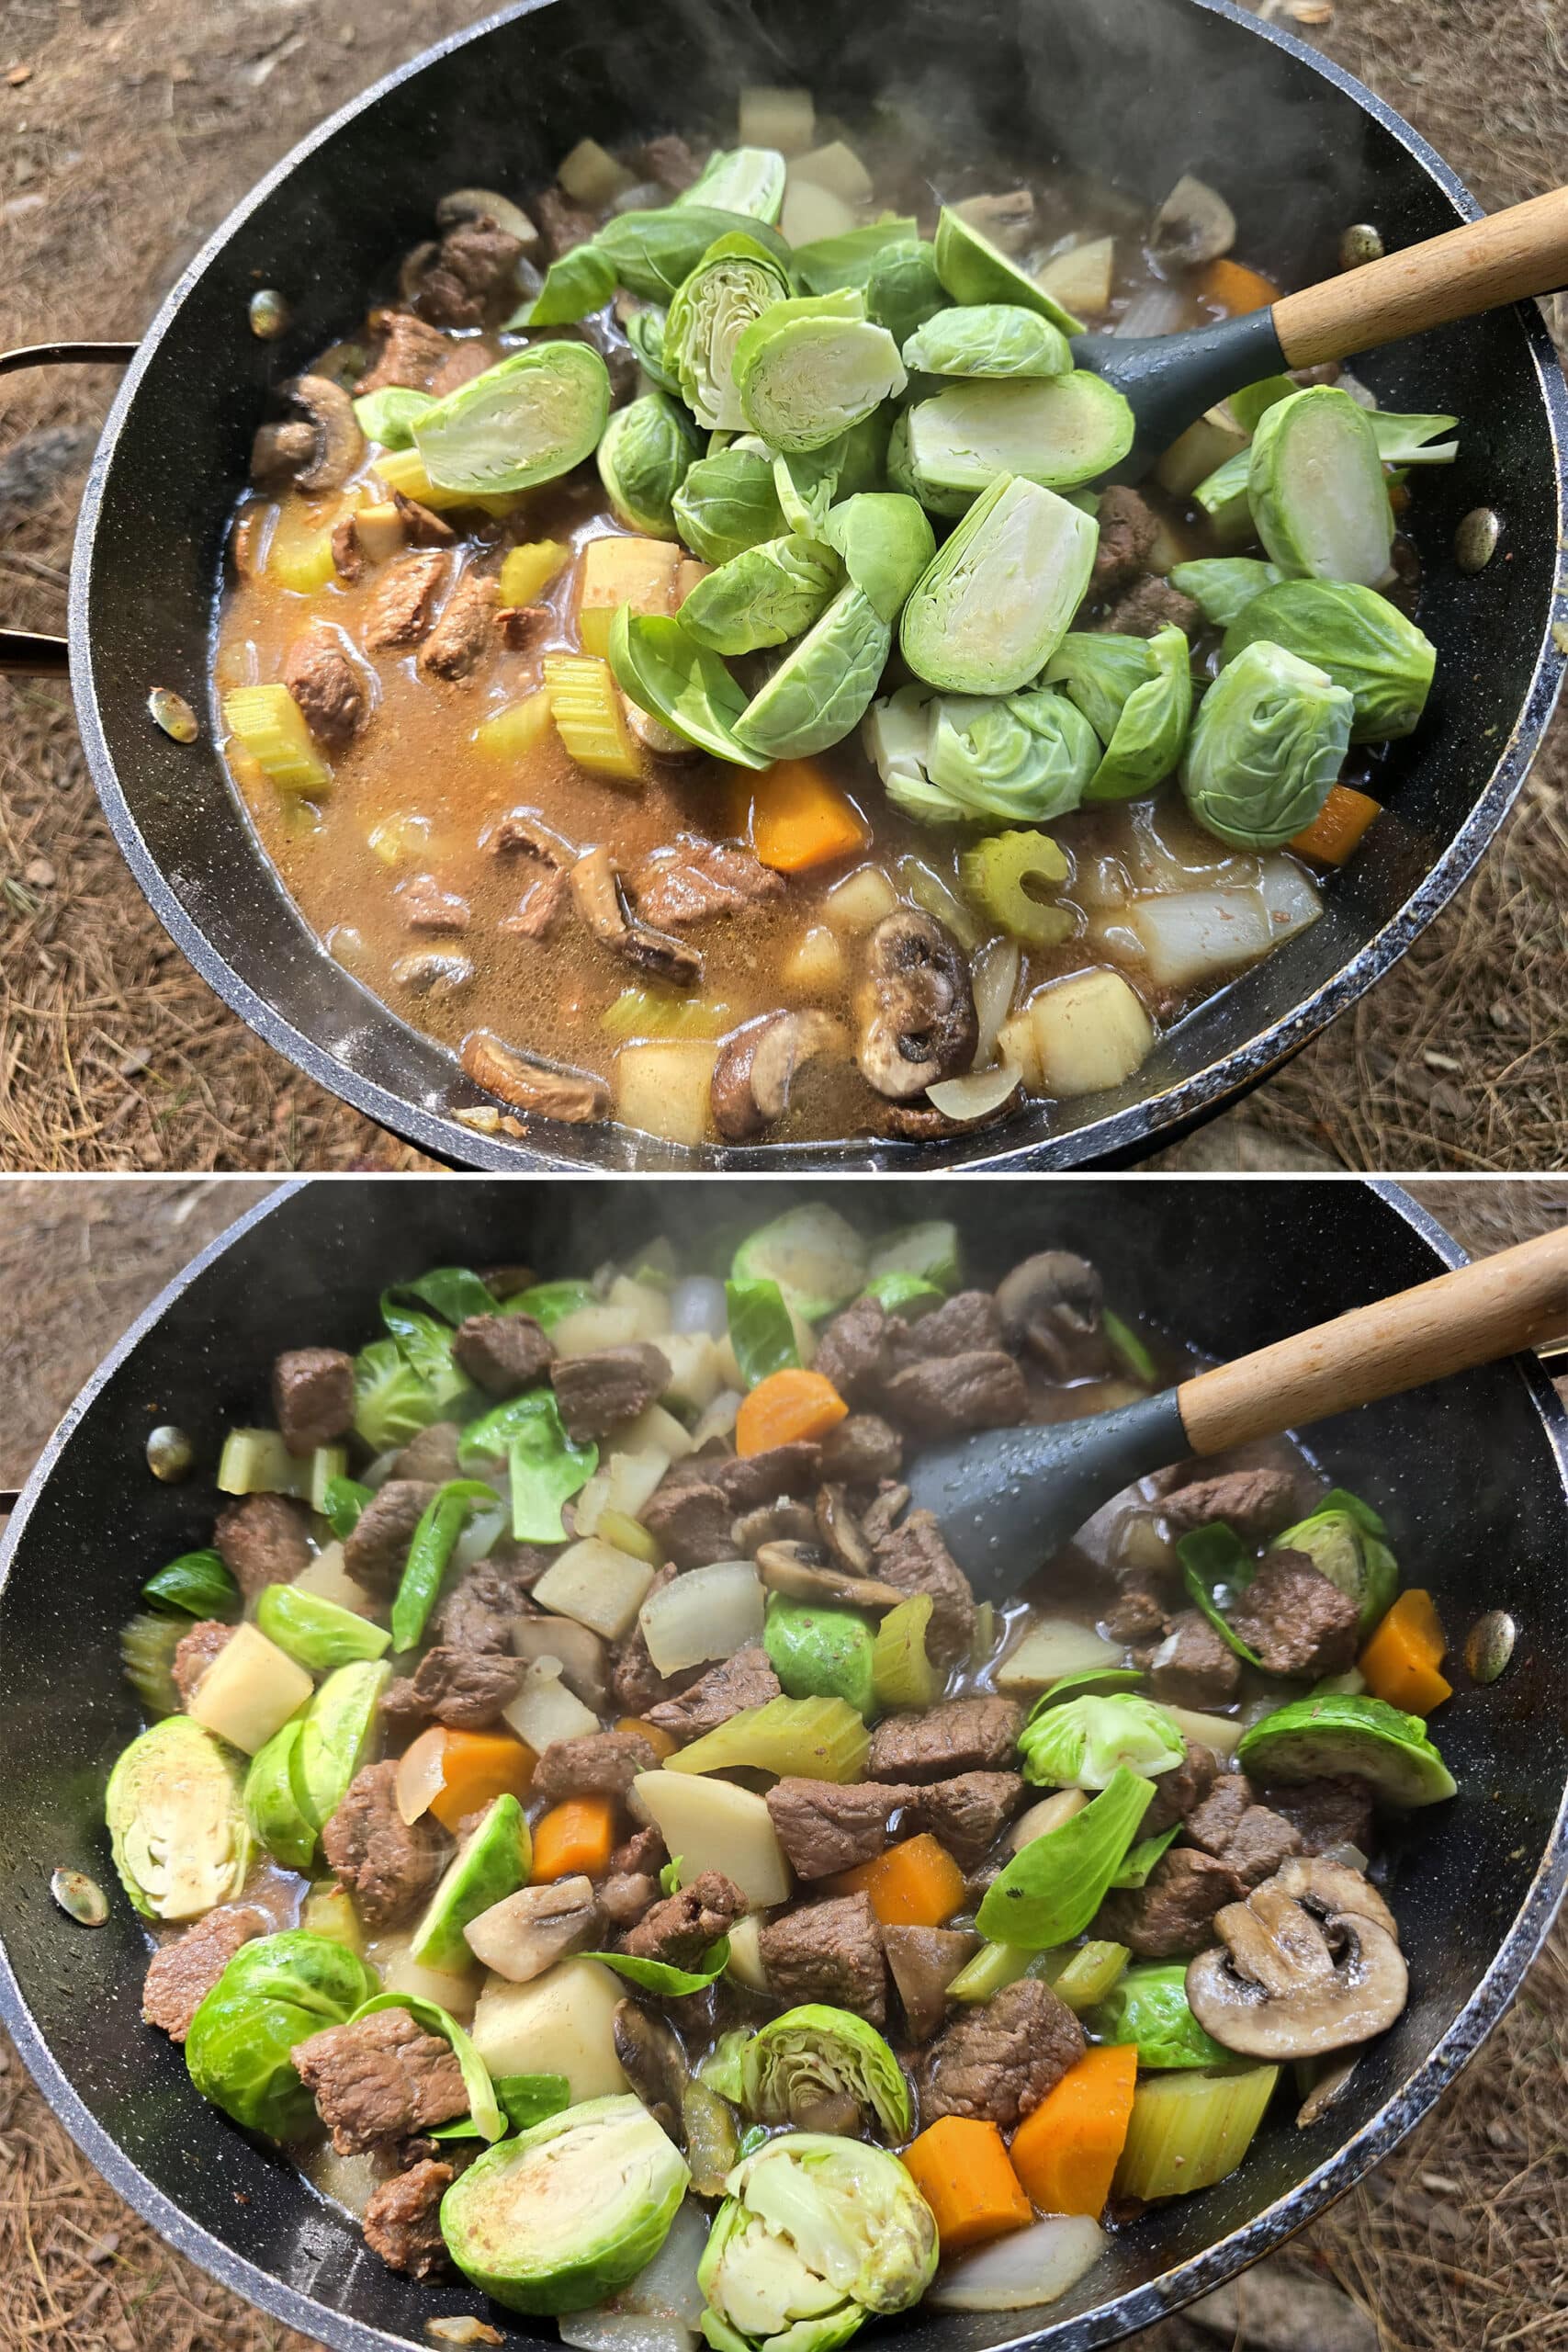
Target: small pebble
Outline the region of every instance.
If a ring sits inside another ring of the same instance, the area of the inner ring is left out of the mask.
[[[1347,228],[1340,240],[1339,257],[1341,268],[1348,270],[1358,267],[1382,257],[1384,251],[1383,240],[1378,229],[1371,223],[1356,223]]]
[[[1517,1637],[1517,1623],[1507,1612],[1500,1610],[1486,1612],[1473,1623],[1465,1640],[1463,1653],[1466,1670],[1472,1681],[1484,1687],[1497,1680],[1509,1664]]]
[[[148,698],[149,712],[156,724],[173,740],[182,744],[196,741],[199,733],[199,724],[190,704],[174,690],[159,686],[151,692]]]
[[[1454,540],[1455,561],[1461,571],[1472,576],[1482,571],[1491,560],[1496,549],[1503,528],[1500,516],[1490,507],[1478,507],[1470,511],[1457,526]]]
[[[87,1874],[79,1871],[62,1868],[54,1871],[50,1882],[51,1894],[60,1908],[79,1924],[90,1928],[99,1928],[107,1922],[108,1916],[107,1900],[101,1887]]]
[[[464,2346],[477,2345],[500,2346],[505,2341],[497,2330],[475,2317],[466,2315],[455,2318],[434,2318],[425,2322],[425,2335],[438,2343]]]
[[[161,1425],[151,1432],[146,1442],[146,1458],[152,1474],[164,1483],[178,1483],[187,1476],[193,1464],[195,1450],[189,1434],[174,1425]]]
[[[273,288],[261,288],[251,298],[248,312],[252,333],[260,340],[276,340],[284,334],[289,322],[288,305],[281,293]]]

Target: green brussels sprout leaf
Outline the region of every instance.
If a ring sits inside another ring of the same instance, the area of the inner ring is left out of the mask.
[[[1351,695],[1354,707],[1349,741],[1353,743],[1390,740],[1410,734],[1421,717],[1435,672],[1436,650],[1428,639],[1385,597],[1368,586],[1314,580],[1291,580],[1274,585],[1249,601],[1227,628],[1223,651],[1227,663],[1256,639],[1265,639],[1312,663]]]
[[[841,559],[851,582],[864,594],[881,619],[895,624],[908,595],[935,554],[935,542],[929,518],[916,499],[893,492],[863,492],[844,499],[827,513],[821,535]]]
[[[666,1962],[622,1952],[598,1951],[585,1953],[582,1957],[598,1962],[638,1986],[660,1997],[679,1997],[705,1991],[722,1974],[730,1958],[728,1938],[720,1938],[705,1951],[698,1969],[692,1972]]]
[[[322,1510],[334,1538],[343,1543],[351,1534],[372,1498],[372,1489],[361,1483],[346,1476],[339,1476],[327,1480],[322,1494]]]
[[[425,2032],[447,2041],[457,2060],[469,2101],[469,2114],[481,2138],[491,2142],[501,2139],[506,2129],[506,2120],[497,2101],[489,2069],[468,2035],[443,2007],[429,1999],[400,1993],[378,1993],[361,2001],[347,2022],[355,2023],[378,2011],[403,2007]]]
[[[571,2104],[570,2080],[566,2075],[554,2074],[523,2074],[492,2077],[492,2088],[497,2104],[512,2132],[522,2132],[564,2109]],[[429,2136],[439,2141],[482,2137],[470,2114],[443,2126],[433,2129]]]
[[[790,250],[776,230],[759,218],[690,201],[654,210],[630,211],[613,216],[597,233],[592,243],[614,267],[615,282],[646,300],[668,303],[709,249],[720,239],[738,232],[750,237],[783,267],[789,266]]]
[[[1173,1841],[1180,1824],[1175,1824],[1166,1830],[1143,1838],[1130,1848],[1111,1882],[1112,1889],[1137,1890],[1145,1885],[1155,1865]]]
[[[827,607],[842,579],[842,567],[832,548],[794,533],[745,550],[696,582],[679,609],[679,624],[697,643],[720,655],[734,656],[781,644],[806,632]]]
[[[1263,1670],[1261,1658],[1231,1627],[1225,1611],[1245,1592],[1257,1572],[1257,1563],[1227,1523],[1216,1521],[1180,1538],[1176,1549],[1186,1589],[1195,1605],[1234,1652],[1258,1670]]]
[[[1227,630],[1252,601],[1284,577],[1276,565],[1251,557],[1198,559],[1174,567],[1169,575],[1170,584],[1197,603],[1205,620],[1213,627]]]
[[[1187,737],[1194,700],[1190,650],[1184,632],[1173,625],[1159,628],[1146,645],[1154,673],[1128,695],[1102,758],[1085,786],[1083,797],[1087,802],[1123,799],[1150,791],[1178,766]]]
[[[1354,709],[1353,696],[1322,670],[1262,638],[1246,645],[1202,696],[1179,770],[1183,793],[1197,821],[1221,840],[1248,850],[1280,847],[1314,820],[1338,775],[1348,749]]]
[[[615,293],[617,278],[615,264],[595,240],[589,240],[551,262],[538,294],[523,303],[504,323],[506,332],[575,322],[604,308]]]
[[[675,209],[705,206],[776,225],[780,216],[785,187],[786,165],[784,157],[776,150],[761,146],[715,151],[694,183],[674,198]]]
[[[195,1619],[216,1619],[231,1622],[241,1614],[242,1598],[237,1584],[220,1554],[209,1547],[181,1555],[148,1579],[141,1589],[143,1600],[164,1608],[175,1610]]]
[[[1107,2043],[1137,2045],[1140,2067],[1163,2070],[1234,2066],[1234,2057],[1206,2033],[1191,2012],[1185,1991],[1186,1961],[1135,1964],[1126,1969],[1110,1993],[1091,2011],[1089,2021],[1094,2033]]]
[[[678,379],[666,364],[664,355],[664,334],[668,312],[658,305],[649,305],[637,311],[626,321],[624,331],[643,373],[655,388],[679,399],[681,388]]]
[[[1099,1908],[1134,1838],[1156,1788],[1150,1780],[1122,1767],[1089,1805],[1058,1827],[1027,1842],[987,1888],[976,1919],[979,1933],[991,1940],[1040,1951],[1071,1940],[1084,1930]]]
[[[414,1648],[421,1640],[453,1549],[475,1502],[497,1502],[495,1489],[478,1480],[446,1481],[432,1498],[415,1528],[391,1610],[392,1645],[400,1653]],[[513,1498],[514,1524],[522,1505],[515,1482]],[[517,1540],[560,1541],[564,1537],[558,1532],[547,1537],[519,1536]],[[523,1430],[513,1439],[513,1476],[517,1447],[526,1444]],[[574,1492],[592,1472],[591,1468],[565,1493]],[[554,1522],[559,1530],[558,1505]]]
[[[776,492],[774,460],[761,448],[739,443],[694,462],[672,499],[673,520],[682,541],[701,560],[720,565],[750,547],[784,535],[790,526]]]
[[[431,394],[401,386],[389,386],[353,401],[355,414],[366,439],[389,450],[401,450],[412,446],[414,424],[436,404]]]
[[[771,763],[771,755],[761,754],[741,741],[735,728],[747,708],[745,695],[719,658],[689,635],[674,616],[634,615],[627,605],[617,609],[610,633],[609,658],[617,683],[633,702],[694,745],[736,765],[760,770]]]
[[[808,295],[817,296],[849,288],[864,291],[871,276],[890,254],[918,246],[918,226],[914,218],[888,214],[874,222],[796,246],[792,254],[795,271]]]
[[[1027,1720],[1031,1723],[1050,1710],[1082,1695],[1100,1696],[1138,1690],[1147,1679],[1143,1670],[1134,1668],[1086,1668],[1058,1677],[1034,1702]]]
[[[531,1863],[531,1840],[527,1823],[516,1796],[507,1793],[492,1800],[445,1872],[411,1937],[410,1952],[417,1966],[457,1974],[470,1966],[473,1957],[463,1932],[470,1921],[526,1885]]]
[[[505,1313],[518,1312],[531,1316],[547,1334],[566,1316],[591,1303],[593,1295],[591,1284],[576,1280],[565,1280],[533,1285],[505,1303],[502,1310]]]
[[[750,1389],[776,1370],[798,1365],[800,1360],[794,1327],[779,1283],[768,1277],[753,1277],[728,1280],[726,1289],[728,1335],[744,1385]]]
[[[1061,686],[1089,723],[1101,744],[1110,746],[1129,699],[1144,685],[1155,680],[1156,672],[1148,639],[1114,633],[1073,631],[1065,638],[1043,672],[1044,684]]]
[[[355,1432],[376,1453],[404,1446],[418,1431],[438,1419],[445,1399],[408,1364],[394,1339],[370,1342],[355,1357]]]
[[[383,1657],[390,1645],[390,1633],[362,1615],[323,1597],[281,1583],[265,1587],[256,1605],[256,1623],[263,1634],[309,1671],[320,1672],[358,1661],[374,1661]]]

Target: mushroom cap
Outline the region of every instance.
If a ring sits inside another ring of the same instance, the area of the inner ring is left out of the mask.
[[[1302,1855],[1288,1858],[1275,1872],[1271,1883],[1283,1894],[1323,1917],[1351,1914],[1368,1919],[1398,1942],[1399,1933],[1395,1917],[1377,1890],[1360,1871],[1325,1858]]]
[[[976,1046],[978,1028],[967,962],[956,942],[932,917],[919,910],[901,907],[877,923],[868,942],[864,978],[855,999],[860,1031],[856,1057],[863,1074],[874,1090],[894,1101],[908,1101],[939,1079],[969,1068]]]
[[[1089,1337],[1100,1329],[1104,1292],[1100,1273],[1088,1261],[1069,1251],[1051,1250],[1032,1254],[1010,1272],[997,1288],[995,1298],[1006,1339],[1014,1346],[1021,1342],[1055,1360],[1064,1339]]]
[[[586,851],[570,865],[570,888],[574,904],[593,933],[636,967],[683,989],[700,984],[704,964],[696,949],[627,916],[621,896],[617,866],[608,848],[601,843]]]
[[[1187,2000],[1200,2025],[1222,2046],[1241,2055],[1273,2060],[1303,2058],[1364,2042],[1391,2024],[1404,2007],[1408,1988],[1407,1967],[1393,1936],[1363,1911],[1334,1911],[1322,1919],[1280,1887],[1280,1874],[1254,1891],[1246,1903],[1223,1907],[1213,1924],[1223,1942],[1199,1955],[1189,1965],[1186,1977]]]
[[[840,1023],[818,1008],[776,1012],[747,1024],[728,1042],[716,1063],[710,1097],[717,1132],[728,1140],[743,1141],[760,1134],[784,1114],[797,1069],[813,1059],[833,1053],[848,1055],[849,1038]]]
[[[1196,267],[1222,257],[1234,247],[1237,223],[1230,205],[1213,187],[1188,174],[1178,181],[1156,215],[1149,242],[1151,250],[1163,260]]]
[[[525,253],[535,253],[540,242],[539,232],[533,220],[512,200],[495,191],[479,188],[459,188],[442,197],[435,205],[435,223],[444,232],[471,221],[488,220],[516,239]]]
[[[664,2130],[679,2143],[682,2140],[682,2113],[689,2070],[681,2041],[666,2020],[633,1999],[622,1998],[613,2015],[613,2035],[616,2057],[632,2086]]]
[[[290,399],[307,416],[315,431],[316,446],[313,460],[296,474],[299,488],[312,492],[340,488],[362,457],[366,444],[350,395],[343,386],[323,376],[311,374],[299,378],[290,388]]]
[[[822,1565],[811,1548],[793,1542],[782,1541],[763,1544],[755,1554],[755,1565],[763,1586],[795,1599],[822,1605],[886,1612],[908,1599],[908,1594],[877,1579],[854,1576],[841,1569]]]

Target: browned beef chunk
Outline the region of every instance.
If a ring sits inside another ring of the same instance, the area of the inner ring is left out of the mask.
[[[1245,1891],[1239,1878],[1224,1863],[1196,1849],[1180,1847],[1168,1849],[1156,1864],[1144,1888],[1112,1893],[1102,1905],[1093,1926],[1096,1936],[1122,1943],[1142,1959],[1169,1959],[1194,1953],[1212,1942],[1214,1914],[1226,1904],[1239,1899]]]
[[[418,665],[424,673],[453,683],[469,678],[495,642],[495,616],[499,599],[497,580],[470,567],[463,571],[419,653]]]
[[[1185,1835],[1192,1843],[1213,1855],[1221,1857],[1245,1815],[1257,1804],[1256,1792],[1247,1775],[1235,1770],[1224,1772],[1214,1781],[1209,1794],[1185,1816]]]
[[[638,917],[660,929],[667,929],[756,906],[784,895],[783,876],[762,865],[749,849],[683,836],[677,848],[658,850],[632,875],[631,888]]]
[[[970,1351],[912,1364],[887,1382],[883,1395],[889,1415],[921,1438],[938,1438],[981,1429],[1011,1426],[1025,1420],[1029,1398],[1021,1372],[1015,1359],[1000,1350]]]
[[[820,1450],[814,1442],[794,1442],[743,1457],[705,1457],[697,1465],[698,1475],[723,1493],[734,1511],[739,1512],[769,1503],[781,1497],[803,1494],[815,1486],[819,1472]]]
[[[927,1647],[933,1662],[946,1667],[968,1653],[974,1634],[975,1605],[969,1583],[948,1552],[936,1520],[929,1510],[915,1510],[874,1544],[874,1576],[904,1592],[930,1592],[934,1603],[927,1632]]]
[[[378,1702],[383,1731],[388,1740],[400,1746],[431,1721],[429,1709],[418,1692],[414,1677],[396,1678],[384,1687]]]
[[[458,1328],[452,1345],[455,1361],[465,1374],[485,1392],[500,1396],[511,1396],[536,1384],[554,1357],[554,1347],[536,1318],[521,1314],[484,1314],[468,1317]]]
[[[522,1660],[493,1651],[479,1651],[438,1645],[422,1658],[413,1679],[414,1697],[428,1716],[450,1728],[479,1729],[492,1724],[522,1688]]]
[[[482,337],[474,336],[451,345],[446,357],[432,377],[430,388],[433,396],[443,399],[488,369],[498,356]]]
[[[902,1463],[903,1442],[897,1432],[879,1414],[852,1411],[830,1431],[820,1448],[820,1473],[825,1481],[874,1487],[880,1480],[896,1478]]]
[[[278,1495],[259,1493],[246,1496],[228,1505],[219,1517],[214,1532],[214,1544],[246,1599],[253,1599],[268,1585],[291,1581],[308,1566],[311,1555],[305,1514],[297,1503]]]
[[[958,1293],[910,1324],[899,1317],[893,1319],[890,1353],[895,1369],[902,1369],[914,1363],[1004,1350],[1001,1318],[991,1294],[977,1289]]]
[[[674,1894],[655,1905],[624,1939],[626,1953],[685,1970],[696,1970],[710,1946],[748,1911],[747,1898],[739,1887],[721,1872],[707,1870]]]
[[[928,2041],[941,2024],[946,2008],[946,1987],[981,1947],[981,1938],[964,1930],[886,1926],[882,1932],[887,1967],[903,2007],[908,2037],[915,2042]]]
[[[392,1480],[415,1480],[439,1485],[458,1476],[457,1445],[460,1432],[457,1423],[444,1420],[419,1431],[394,1459],[389,1475]]]
[[[389,1479],[371,1498],[344,1544],[344,1563],[345,1573],[367,1591],[380,1595],[389,1594],[400,1580],[414,1532],[425,1510],[438,1489],[434,1484],[424,1480]]]
[[[824,1326],[814,1365],[850,1404],[877,1405],[888,1367],[889,1321],[878,1299],[867,1296],[856,1301]]]
[[[560,188],[551,186],[533,199],[531,208],[551,258],[556,258],[593,238],[597,225],[592,214],[574,206]]]
[[[594,1890],[600,1910],[612,1927],[625,1929],[632,1928],[659,1901],[660,1891],[659,1879],[649,1872],[612,1870]]]
[[[1102,626],[1114,633],[1149,638],[1167,626],[1178,627],[1190,639],[1201,627],[1201,612],[1194,600],[1174,588],[1167,579],[1152,575],[1140,579],[1120,596],[1106,616]]]
[[[1295,1514],[1296,1485],[1290,1472],[1274,1468],[1234,1472],[1185,1484],[1164,1495],[1157,1508],[1174,1532],[1179,1534],[1219,1521],[1230,1525],[1243,1541],[1262,1543],[1290,1522]]]
[[[1344,1672],[1354,1661],[1359,1626],[1358,1604],[1323,1574],[1306,1555],[1284,1550],[1268,1559],[1227,1614],[1236,1634],[1255,1651],[1268,1672],[1278,1675],[1317,1678]]]
[[[645,1342],[556,1361],[549,1369],[563,1424],[572,1441],[581,1442],[603,1437],[637,1417],[670,1385],[671,1374],[668,1361],[657,1348]]]
[[[1270,1785],[1259,1792],[1265,1804],[1298,1829],[1305,1854],[1315,1855],[1345,1842],[1370,1855],[1375,1843],[1373,1793],[1368,1782],[1349,1777],[1330,1777],[1301,1783]]]
[[[790,1775],[777,1781],[765,1796],[774,1833],[795,1871],[803,1880],[819,1879],[874,1859],[885,1849],[891,1819],[920,1793],[909,1785],[869,1782],[843,1785]]]
[[[1011,1700],[986,1696],[948,1700],[923,1713],[893,1715],[878,1724],[873,1734],[867,1766],[869,1779],[927,1784],[973,1771],[993,1771],[1005,1767],[1012,1757],[1022,1713]]]
[[[182,1705],[187,1709],[202,1677],[233,1634],[234,1627],[219,1620],[197,1621],[176,1644],[170,1670]]]
[[[642,1523],[670,1560],[684,1569],[735,1557],[734,1509],[721,1489],[702,1477],[681,1480],[666,1479],[642,1510]]]
[[[468,901],[457,892],[446,889],[439,877],[432,873],[421,873],[400,884],[395,894],[401,917],[407,928],[414,933],[459,933],[468,931],[472,918]]]
[[[686,1691],[646,1710],[646,1721],[684,1744],[715,1728],[745,1709],[760,1705],[781,1695],[781,1686],[762,1647],[750,1647],[705,1672]]]
[[[1183,1762],[1155,1778],[1156,1793],[1145,1811],[1139,1830],[1140,1838],[1156,1835],[1190,1815],[1204,1802],[1214,1784],[1218,1770],[1217,1759],[1211,1749],[1200,1743],[1186,1739]]]
[[[539,940],[550,937],[570,909],[571,894],[570,874],[565,868],[541,869],[535,869],[536,878],[529,883],[512,915],[504,917],[497,928],[507,935]]]
[[[1091,580],[1091,593],[1101,595],[1130,582],[1146,569],[1146,560],[1158,537],[1158,519],[1141,495],[1128,487],[1111,486],[1101,494],[1098,515],[1100,536]]]
[[[1209,1622],[1198,1610],[1186,1610],[1172,1619],[1169,1633],[1155,1653],[1150,1668],[1150,1689],[1156,1701],[1197,1710],[1211,1710],[1227,1704],[1235,1695],[1240,1672],[1240,1659]]]
[[[662,1836],[657,1828],[649,1825],[638,1828],[615,1849],[609,1860],[612,1871],[639,1872],[656,1875],[667,1863],[669,1857]]]
[[[311,735],[328,750],[343,751],[354,739],[367,716],[367,695],[361,677],[347,657],[334,629],[325,625],[310,628],[290,643],[283,665],[283,681],[303,714]]]
[[[469,1568],[441,1603],[433,1623],[436,1640],[446,1646],[471,1652],[511,1652],[513,1623],[520,1616],[536,1614],[526,1596],[550,1562],[552,1555],[539,1548],[503,1542],[483,1561]]]
[[[245,1942],[269,1932],[271,1924],[265,1913],[250,1905],[215,1909],[155,1953],[149,1966],[143,1987],[142,2016],[145,2022],[162,2029],[176,2042],[183,2043],[198,2006],[221,1977],[229,1961]]]
[[[1010,1771],[971,1770],[937,1782],[916,1792],[915,1814],[919,1828],[933,1835],[948,1850],[963,1871],[971,1871],[984,1860],[1007,1821],[1019,1810],[1026,1792],[1021,1775]]]
[[[771,1996],[786,2006],[817,2001],[841,2007],[880,2028],[886,2013],[886,1972],[878,1924],[868,1898],[863,1894],[805,1905],[771,1920],[761,1929],[759,1951]]]
[[[1116,1598],[1107,1611],[1104,1623],[1111,1634],[1118,1640],[1128,1643],[1156,1639],[1163,1634],[1168,1622],[1160,1595],[1151,1579],[1144,1572],[1134,1572],[1119,1578]]]
[[[1084,2032],[1072,2010],[1044,1984],[1024,1977],[952,2021],[923,2055],[919,2077],[921,2118],[926,2124],[946,2115],[989,2119],[1009,2130],[1031,2113],[1086,2050]]]
[[[1273,1875],[1288,1858],[1303,1850],[1300,1832],[1280,1815],[1262,1805],[1252,1805],[1243,1815],[1218,1857],[1250,1890]]]
[[[396,1763],[390,1759],[362,1769],[321,1829],[322,1851],[336,1878],[351,1891],[364,1924],[374,1931],[399,1924],[419,1907],[430,1895],[451,1853],[451,1841],[432,1816],[425,1815],[411,1825],[403,1823],[395,1801]]]
[[[625,1799],[637,1773],[654,1769],[659,1761],[653,1746],[639,1733],[608,1731],[552,1742],[542,1753],[531,1786],[531,1794],[548,1806],[570,1797],[596,1793]]]
[[[367,651],[418,644],[431,628],[436,598],[447,569],[447,558],[441,549],[415,549],[386,564],[372,595],[362,633],[362,643]]]
[[[446,2247],[438,2218],[442,2196],[456,2176],[453,2166],[427,2157],[379,2185],[372,2193],[364,2211],[363,2228],[367,2245],[391,2268],[422,2279],[446,2264]]]
[[[286,1351],[275,1361],[273,1378],[274,1405],[279,1429],[288,1451],[302,1454],[344,1438],[352,1425],[355,1404],[355,1377],[353,1358],[344,1351],[321,1347]]]
[[[435,370],[445,363],[454,347],[445,335],[409,311],[393,311],[383,314],[384,339],[371,369],[355,383],[356,397],[391,387],[427,390]]]
[[[700,175],[701,168],[687,141],[678,134],[660,134],[646,141],[640,153],[640,170],[646,176],[677,194],[691,187]]]
[[[406,2008],[390,2008],[374,2013],[355,2024],[330,2028],[294,2046],[289,2056],[331,2132],[333,2149],[343,2154],[362,2153],[452,2120],[468,2110],[468,2099],[457,2057],[446,2041],[423,2031]]]
[[[487,310],[506,295],[516,296],[515,266],[523,250],[520,241],[487,216],[458,223],[444,236],[421,281],[418,300],[421,312],[436,325],[470,330],[485,324]]]

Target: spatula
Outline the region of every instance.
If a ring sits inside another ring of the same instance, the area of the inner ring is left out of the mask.
[[[931,1510],[979,1600],[998,1601],[1013,1596],[1100,1507],[1137,1478],[1192,1456],[1202,1459],[1513,1353],[1568,1329],[1568,1230],[1566,1227],[1187,1379],[1175,1387],[1121,1408],[1066,1422],[983,1431],[926,1450],[908,1471],[912,1506]]]
[[[1568,285],[1568,187],[1558,189],[1281,298],[1269,307],[1193,330],[1145,339],[1089,333],[1072,339],[1074,360],[1116,385],[1132,405],[1138,428],[1134,449],[1112,471],[1117,481],[1137,481],[1187,426],[1230,394],[1286,370],[1345,359],[1416,333]]]

